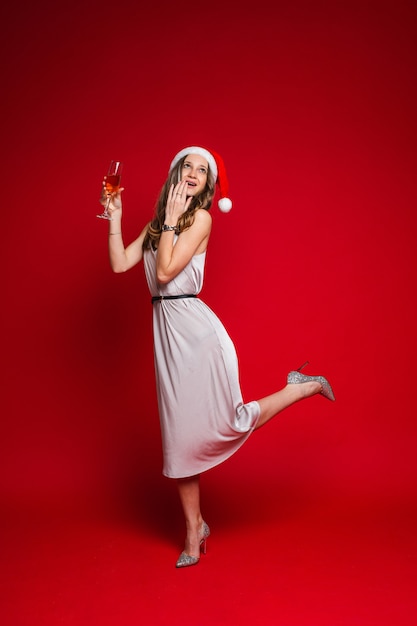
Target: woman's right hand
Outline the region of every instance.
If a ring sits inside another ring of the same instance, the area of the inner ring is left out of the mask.
[[[105,207],[110,195],[110,201],[108,207],[108,211],[111,216],[117,216],[121,217],[122,213],[122,205],[121,192],[125,189],[121,187],[118,191],[108,195],[105,184],[105,178],[102,185],[102,190],[100,198],[100,203]]]

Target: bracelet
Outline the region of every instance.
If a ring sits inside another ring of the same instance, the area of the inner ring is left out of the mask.
[[[177,229],[177,227],[175,226],[171,226],[163,224],[162,227],[161,232],[172,231],[176,231]]]
[[[109,233],[109,237],[111,235],[120,235],[123,233],[119,232],[114,232],[116,233]]]

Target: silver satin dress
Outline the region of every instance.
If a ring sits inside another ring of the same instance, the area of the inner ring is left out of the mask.
[[[155,367],[164,461],[163,474],[171,478],[182,478],[199,474],[221,463],[229,457],[242,445],[252,432],[259,418],[260,408],[258,402],[243,403],[239,380],[237,355],[233,343],[219,319],[203,301],[197,298],[162,300],[153,304],[153,320]],[[144,254],[145,272],[151,295],[198,294],[202,289],[206,253],[194,256],[187,266],[169,284],[159,284],[156,279],[156,251],[146,250]]]

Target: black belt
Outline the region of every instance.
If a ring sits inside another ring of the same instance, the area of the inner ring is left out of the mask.
[[[181,295],[161,296],[154,296],[150,299],[152,303],[158,302],[164,300],[172,300],[188,298],[197,298],[197,294],[179,294]]]

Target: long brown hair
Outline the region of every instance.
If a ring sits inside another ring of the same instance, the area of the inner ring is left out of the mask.
[[[186,155],[173,167],[161,191],[156,205],[154,217],[150,223],[143,243],[143,251],[150,248],[157,249],[165,217],[165,211],[170,187],[177,184],[181,178],[181,172],[184,162],[188,155]],[[201,209],[210,210],[215,192],[215,182],[209,167],[208,169],[207,182],[205,188],[201,194],[193,198],[187,210],[180,218],[177,225],[176,233],[179,234],[190,227],[193,223],[196,210]]]

